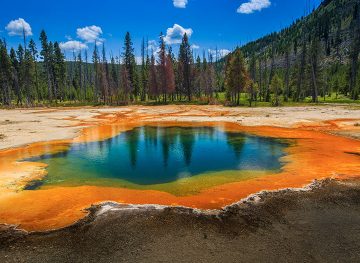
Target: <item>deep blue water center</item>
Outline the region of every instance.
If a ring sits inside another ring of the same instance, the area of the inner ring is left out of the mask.
[[[48,164],[48,176],[44,179],[43,184],[54,184],[80,177],[85,182],[94,179],[119,179],[139,185],[146,185],[161,184],[175,181],[179,178],[193,176],[204,173],[228,170],[275,170],[280,169],[282,165],[279,160],[284,154],[284,148],[288,145],[280,140],[261,137],[238,132],[226,132],[219,128],[207,127],[165,127],[143,126],[129,131],[123,132],[117,136],[103,141],[72,144],[66,152],[32,158],[35,161],[40,161]]]

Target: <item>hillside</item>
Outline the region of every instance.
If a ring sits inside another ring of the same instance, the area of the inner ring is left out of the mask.
[[[314,36],[319,36],[325,47],[326,56],[337,56],[337,52],[341,52],[343,56],[349,52],[350,46],[350,31],[352,23],[351,23],[355,8],[360,2],[359,0],[326,0],[315,10],[309,15],[296,20],[293,24],[279,32],[276,32],[265,36],[257,40],[244,45],[241,49],[246,56],[268,52],[274,47],[277,53],[282,53],[288,48],[290,48],[292,53],[295,54],[299,50],[304,37],[307,41]]]
[[[284,84],[283,93],[286,100],[291,98],[295,101],[301,101],[310,95],[315,103],[319,95],[326,99],[326,94],[330,97],[331,93],[342,94],[358,100],[359,94],[359,77],[360,27],[359,0],[324,0],[319,7],[309,14],[293,22],[293,24],[279,32],[272,33],[241,47],[241,51],[247,59],[252,80],[258,84],[260,98],[269,101],[271,92],[269,87],[274,75],[278,74]]]

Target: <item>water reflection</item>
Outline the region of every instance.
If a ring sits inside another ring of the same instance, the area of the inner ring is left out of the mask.
[[[53,155],[46,155],[32,159],[41,160],[48,164],[48,175],[46,179],[49,184],[60,181],[80,179],[86,181],[103,178],[121,179],[138,184],[159,184],[174,181],[183,176],[190,176],[211,171],[234,170],[261,170],[278,169],[282,166],[278,159],[284,155],[283,149],[286,145],[276,140],[232,132],[225,132],[217,128],[209,127],[152,127],[146,126],[124,132],[119,135],[104,141],[76,144],[72,145],[68,151]]]

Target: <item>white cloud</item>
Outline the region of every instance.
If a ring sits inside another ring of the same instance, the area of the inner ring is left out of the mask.
[[[136,56],[135,59],[137,65],[142,65],[142,57]]]
[[[212,49],[208,49],[209,54],[210,54],[215,58],[217,57],[218,59],[222,58],[226,56],[230,53],[231,53],[231,51],[227,49],[220,49],[216,50]]]
[[[69,40],[71,41],[63,42],[62,42],[59,44],[61,49],[64,51],[73,51],[75,52],[80,51],[84,49],[87,49],[88,47],[87,45],[79,41]]]
[[[195,44],[193,44],[192,46],[191,44],[191,49],[198,49],[201,47]]]
[[[259,11],[265,8],[266,8],[270,7],[271,3],[270,0],[249,0],[249,2],[243,3],[237,10],[238,13],[246,14],[250,14],[256,11]]]
[[[77,37],[81,39],[88,43],[95,42],[95,41],[99,42],[103,42],[105,40],[99,37],[103,34],[102,28],[94,25],[92,26],[87,26],[83,28],[78,28],[77,31]]]
[[[154,40],[150,40],[148,41],[148,45],[147,47],[148,51],[153,51],[154,53],[157,49],[157,42]]]
[[[193,31],[191,28],[187,29],[186,29],[181,26],[177,24],[173,24],[175,25],[171,28],[169,28],[168,27],[166,36],[164,38],[165,43],[168,44],[178,44],[182,42],[182,37],[184,36],[185,32],[189,38],[190,38],[193,33]]]
[[[26,22],[23,18],[18,18],[20,19],[10,21],[6,27],[5,28],[10,36],[22,36],[25,31],[25,36],[32,36],[32,30],[30,24]]]
[[[173,3],[176,8],[186,8],[187,3],[188,5],[188,0],[173,0]]]

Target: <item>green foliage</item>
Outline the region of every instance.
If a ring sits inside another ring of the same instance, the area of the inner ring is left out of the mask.
[[[237,49],[228,59],[227,70],[226,68],[225,84],[226,90],[229,97],[231,101],[236,103],[238,106],[240,103],[240,94],[246,90],[248,84],[249,78],[245,63],[245,60],[242,53],[240,49]]]
[[[89,61],[87,51],[74,53],[73,61],[66,61],[58,43],[49,41],[44,30],[40,35],[40,47],[38,52],[35,42],[31,39],[28,46],[21,45],[17,48],[8,50],[4,40],[0,40],[0,104],[6,106],[14,104],[19,106],[54,105],[80,105],[84,104],[109,105],[121,105],[138,102],[154,104],[179,103],[195,103],[199,104],[220,103],[231,105],[248,104],[258,106],[284,105],[289,106],[311,102],[316,103],[357,103],[360,95],[360,72],[359,68],[360,40],[360,9],[358,0],[325,0],[318,8],[308,15],[297,20],[289,27],[249,43],[221,59],[218,53],[194,58],[188,36],[184,34],[177,57],[173,53],[171,47],[167,47],[162,34],[160,38],[160,48],[157,56],[158,62],[143,38],[141,52],[141,65],[136,65],[135,52],[129,31],[125,36],[122,57],[111,57],[108,63],[104,44],[101,52],[96,44],[92,53],[92,60]]]
[[[272,79],[270,85],[271,90],[274,95],[274,97],[272,101],[272,105],[278,107],[276,106],[280,106],[280,99],[279,99],[283,89],[283,82],[279,76],[278,74],[275,74]]]

